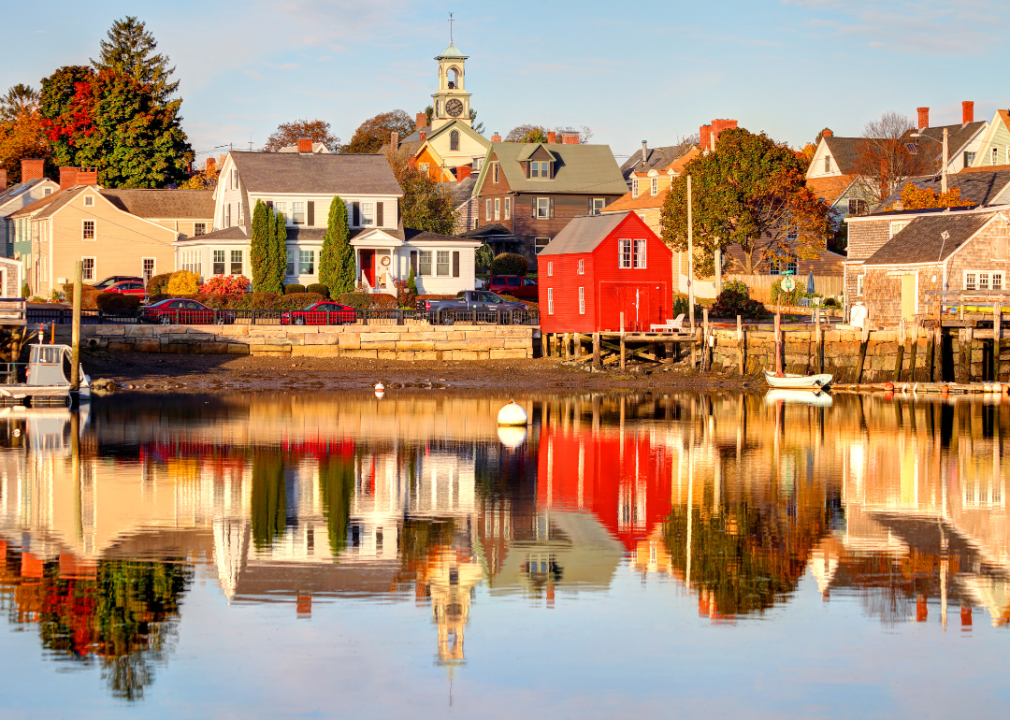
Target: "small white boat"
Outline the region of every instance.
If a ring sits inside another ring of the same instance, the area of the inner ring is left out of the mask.
[[[8,364],[5,373],[7,383],[0,382],[0,405],[21,405],[27,402],[33,406],[60,405],[71,404],[70,382],[67,378],[71,360],[71,347],[64,345],[35,344],[30,346],[30,356],[26,374],[26,382],[22,383],[15,381],[18,372],[14,364]],[[90,379],[82,370],[80,384],[76,399],[80,403],[90,402]]]
[[[784,374],[780,376],[765,369],[764,373],[766,381],[771,388],[818,391],[828,387],[832,381],[833,376],[829,374],[806,375],[790,374]]]
[[[766,406],[773,406],[780,401],[791,404],[802,404],[814,407],[830,407],[834,404],[831,395],[825,391],[819,391],[780,389],[771,389],[766,393],[764,402]]]

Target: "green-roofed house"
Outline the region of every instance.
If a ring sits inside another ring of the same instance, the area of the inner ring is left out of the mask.
[[[536,270],[536,256],[573,218],[602,212],[605,207],[626,193],[627,185],[609,146],[578,144],[578,134],[565,132],[559,144],[554,132],[549,132],[547,143],[524,143],[492,142],[474,188],[473,196],[477,203],[477,229],[466,234],[478,240],[483,228],[493,226],[499,236],[503,226],[511,236],[506,244],[497,236],[498,246],[524,255],[530,262],[531,271]]]

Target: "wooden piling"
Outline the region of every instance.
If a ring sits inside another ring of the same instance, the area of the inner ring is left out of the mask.
[[[703,320],[704,326],[702,356],[702,369],[708,371],[711,366],[711,350],[710,346],[711,338],[711,331],[709,323],[708,307],[703,308]]]
[[[815,365],[818,374],[824,373],[823,338],[823,334],[821,322],[820,308],[815,308]]]
[[[927,361],[926,382],[935,382],[935,360],[936,338],[937,333],[935,332],[929,335],[926,349],[927,355],[926,363]]]
[[[582,337],[581,333],[574,333],[575,353],[575,357],[576,361],[581,360],[582,356],[583,347],[582,346]]]
[[[593,355],[592,364],[595,369],[602,369],[601,352],[601,337],[599,332],[594,332],[592,336],[593,348]],[[594,397],[594,408],[596,401]]]
[[[965,328],[962,332],[961,336],[963,339],[961,345],[961,363],[963,368],[964,378],[963,382],[968,383],[972,382],[971,367],[971,362],[974,328]]]
[[[909,370],[908,381],[915,382],[915,377],[917,354],[918,329],[916,329],[913,333],[911,340],[910,353]]]
[[[75,261],[75,276],[73,296],[72,334],[70,392],[76,394],[80,389],[80,350],[81,328],[82,291],[83,275],[83,261]]]
[[[625,319],[624,312],[620,312],[620,368],[622,372],[626,369],[626,353],[625,330]]]
[[[864,324],[862,331],[862,336],[855,375],[855,383],[858,384],[861,382],[870,333],[869,326]]]
[[[1003,343],[1002,340],[1002,310],[1001,303],[997,301],[994,308],[994,321],[993,330],[994,334],[993,363],[993,381],[999,381],[1001,374],[1001,359]]]
[[[775,362],[775,371],[778,375],[783,373],[783,351],[782,344],[781,321],[781,314],[779,310],[775,315],[774,332]]]
[[[895,365],[893,375],[893,382],[900,382],[903,362],[906,339],[906,319],[902,318],[899,325],[898,334],[898,340]]]
[[[738,364],[740,375],[744,375],[746,368],[746,359],[745,355],[746,351],[746,345],[743,327],[742,326],[742,316],[738,315],[737,318],[737,344]]]

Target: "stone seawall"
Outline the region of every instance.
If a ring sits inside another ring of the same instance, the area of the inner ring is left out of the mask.
[[[105,348],[111,351],[184,354],[227,354],[265,356],[302,356],[408,360],[480,360],[533,358],[533,327],[524,326],[455,325],[448,327],[423,324],[401,325],[355,325],[342,326],[210,325],[86,325],[82,327],[82,345],[89,348]],[[60,340],[70,342],[70,326],[59,326]]]

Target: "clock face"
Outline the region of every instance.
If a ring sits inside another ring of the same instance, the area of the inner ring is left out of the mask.
[[[463,105],[461,101],[457,99],[450,99],[446,104],[445,108],[448,114],[453,117],[459,117],[463,111]]]

